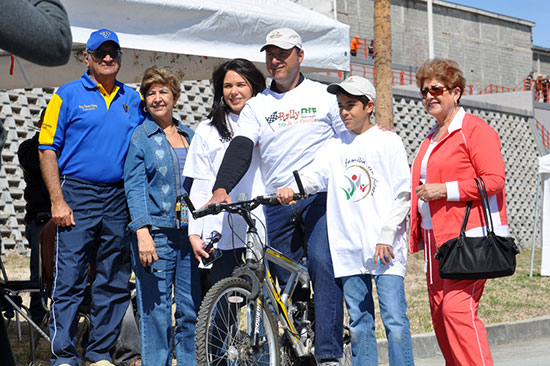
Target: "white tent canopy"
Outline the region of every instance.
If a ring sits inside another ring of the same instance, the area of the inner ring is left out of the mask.
[[[152,66],[168,66],[186,79],[195,80],[210,78],[213,68],[223,60],[239,57],[253,61],[264,71],[264,54],[259,51],[265,40],[265,35],[272,29],[286,27],[295,29],[302,37],[305,56],[302,66],[304,72],[321,71],[349,71],[349,26],[287,0],[83,0],[67,0],[63,3],[69,15],[73,37],[73,56],[67,65],[48,69],[17,58],[11,76],[9,72],[12,62],[10,56],[0,50],[0,88],[5,89],[32,87],[55,87],[79,77],[85,69],[81,55],[91,31],[106,27],[117,33],[124,52],[121,71],[118,77],[122,82],[138,82],[145,68]]]

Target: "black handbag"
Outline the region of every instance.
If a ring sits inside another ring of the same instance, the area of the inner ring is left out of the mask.
[[[475,178],[480,194],[484,213],[487,235],[482,237],[466,237],[465,232],[467,223],[473,201],[468,201],[464,218],[459,237],[447,241],[437,250],[435,258],[439,260],[439,273],[441,278],[460,280],[471,280],[503,277],[511,275],[515,272],[516,262],[516,255],[520,252],[513,238],[499,236],[494,233],[493,223],[489,210],[489,203],[483,180],[479,178]]]

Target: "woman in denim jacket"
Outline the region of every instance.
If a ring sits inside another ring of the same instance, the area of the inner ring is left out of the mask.
[[[141,353],[143,365],[172,365],[172,291],[176,302],[175,319],[175,351],[178,365],[195,365],[194,340],[196,315],[201,299],[201,294],[198,265],[188,240],[186,212],[182,211],[178,197],[187,192],[190,183],[182,173],[193,131],[172,117],[173,108],[180,93],[180,82],[176,75],[164,69],[150,68],[145,71],[140,90],[144,98],[148,114],[143,124],[137,127],[133,133],[124,169],[125,177],[125,190],[131,217],[129,228],[133,233],[132,260],[136,276],[137,302],[140,319]]]

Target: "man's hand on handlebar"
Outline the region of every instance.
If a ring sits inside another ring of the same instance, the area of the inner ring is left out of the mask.
[[[228,204],[232,203],[232,200],[224,188],[219,188],[215,190],[214,189],[211,199],[202,207],[205,207],[211,204],[224,203]]]
[[[278,197],[278,201],[283,204],[288,204],[293,205],[291,204],[296,204],[295,194],[293,190],[291,188],[287,187],[286,188],[282,188],[278,189],[276,193]]]

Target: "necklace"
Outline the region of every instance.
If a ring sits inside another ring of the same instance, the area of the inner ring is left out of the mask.
[[[175,132],[176,134],[178,130],[177,129],[175,126],[176,125],[171,125],[174,127],[174,131],[172,133],[168,133],[165,129],[164,131],[167,136],[171,136],[175,134]]]

